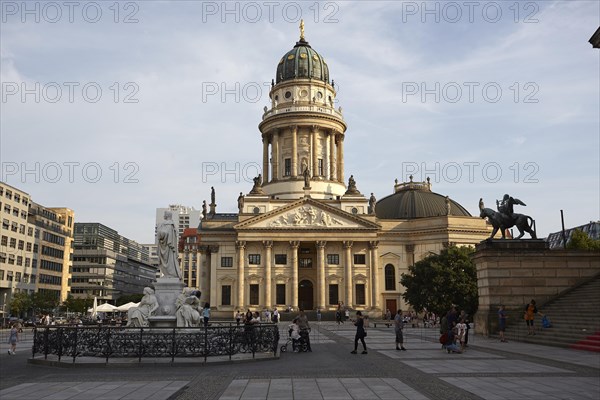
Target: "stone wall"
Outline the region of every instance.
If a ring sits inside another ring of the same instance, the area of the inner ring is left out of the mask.
[[[538,240],[487,240],[477,245],[473,260],[476,264],[479,296],[479,307],[474,319],[476,333],[488,336],[497,333],[497,312],[499,304],[504,304],[509,316],[509,323],[522,318],[524,306],[532,299],[536,300],[538,308],[562,292],[588,280],[600,272],[600,258],[597,252],[574,250],[548,250],[546,241]]]

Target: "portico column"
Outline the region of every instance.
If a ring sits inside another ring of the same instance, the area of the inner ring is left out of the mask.
[[[298,250],[300,242],[298,241],[290,241],[290,249],[291,255],[290,253],[291,264],[292,272],[291,270],[292,290],[292,302],[291,306],[296,310],[298,307]]]
[[[269,181],[269,140],[268,135],[263,135],[263,166],[262,170],[263,178],[263,182],[268,183]]]
[[[326,241],[316,241],[317,251],[317,294],[318,292],[317,301],[317,308],[324,310],[326,305],[325,284],[325,251]]]
[[[335,131],[331,131],[329,137],[329,143],[330,141],[329,150],[329,172],[330,180],[335,180],[335,156],[334,158],[335,150]]]
[[[217,276],[216,272],[217,266],[219,246],[212,245],[209,246],[210,258],[210,293],[209,300],[211,307],[215,307],[217,304]]]
[[[201,253],[200,253],[198,248],[196,248],[196,285],[195,287],[199,290],[201,290]]]
[[[345,252],[345,261],[344,259],[345,270],[344,277],[346,285],[346,303],[345,303],[348,307],[352,307],[353,303],[353,285],[352,261],[352,256],[351,249],[352,251],[353,241],[344,241],[343,245]]]
[[[263,241],[263,245],[265,249],[265,260],[264,279],[265,283],[264,298],[264,306],[268,308],[272,307],[271,292],[272,287],[271,270],[272,272],[271,264],[273,241]]]
[[[202,299],[209,299],[209,276],[208,269],[209,271],[208,258],[208,246],[203,245],[198,247],[200,253],[199,268],[199,277],[198,275],[199,283],[199,288],[201,293]]]
[[[338,149],[338,180],[339,182],[344,183],[344,153],[343,146],[344,136],[340,134],[339,138]]]
[[[297,133],[298,127],[294,125],[294,126],[291,127],[292,137],[292,159],[291,163],[292,163],[291,169],[292,168],[291,174],[292,178],[296,178],[298,174],[298,164],[297,143]]]
[[[272,181],[277,181],[279,178],[279,135],[278,131],[275,131],[272,136],[272,158],[271,162],[273,171],[272,172]]]
[[[237,300],[238,308],[245,308],[244,288],[245,288],[245,249],[246,241],[236,241],[236,253],[237,261],[238,277]]]
[[[371,303],[373,308],[380,308],[380,304],[379,302],[380,298],[379,285],[379,268],[378,245],[379,241],[370,241],[369,244],[370,261],[371,269],[371,277],[372,299]]]
[[[312,135],[311,133],[312,139],[312,176],[315,177],[319,176],[318,172],[318,156],[317,152],[318,142],[318,126],[314,125],[312,127]]]

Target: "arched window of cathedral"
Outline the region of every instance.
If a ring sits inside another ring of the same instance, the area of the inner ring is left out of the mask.
[[[396,288],[395,267],[391,264],[387,264],[385,267],[385,290],[387,291],[391,291],[396,290]]]

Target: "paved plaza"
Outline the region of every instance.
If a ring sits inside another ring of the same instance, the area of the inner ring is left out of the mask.
[[[420,399],[486,399],[490,400],[569,399],[600,399],[600,354],[514,342],[504,343],[477,336],[471,336],[468,350],[463,354],[449,354],[441,350],[436,329],[405,328],[405,351],[395,351],[393,328],[369,328],[367,338],[368,354],[349,354],[353,347],[354,327],[349,324],[338,325],[331,322],[313,323],[311,337],[313,353],[282,353],[279,358],[245,362],[207,364],[184,362],[138,364],[129,360],[113,361],[108,365],[101,363],[77,362],[67,368],[28,364],[32,335],[26,331],[16,356],[8,356],[4,332],[0,346],[0,400],[83,399],[87,400],[132,399],[220,399],[224,400],[251,399]],[[287,326],[281,323],[281,345],[287,338]]]

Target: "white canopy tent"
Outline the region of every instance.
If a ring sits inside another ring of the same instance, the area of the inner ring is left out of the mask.
[[[114,312],[118,311],[117,307],[114,306],[108,303],[106,303],[96,307],[95,311],[98,312],[105,312],[103,313],[110,312]],[[93,313],[94,311],[94,309],[92,308],[87,310],[89,311],[87,312]]]

